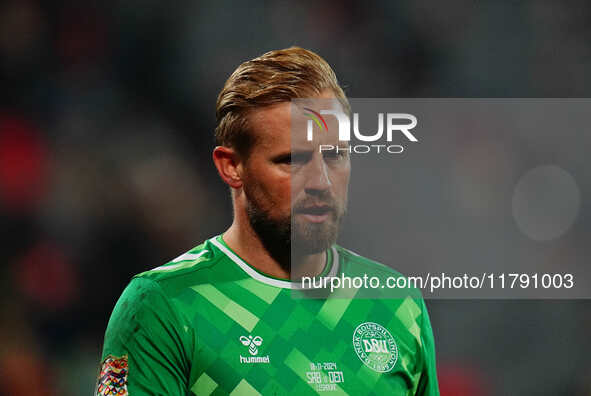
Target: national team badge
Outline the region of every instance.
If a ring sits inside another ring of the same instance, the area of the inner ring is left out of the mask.
[[[377,372],[383,373],[391,371],[395,364],[398,358],[398,348],[394,339],[388,330],[379,324],[371,322],[366,322],[359,325],[355,330],[353,336],[353,344],[355,352],[361,361],[368,367]]]
[[[103,361],[96,389],[96,396],[128,396],[128,391],[127,387],[128,381],[128,358],[126,354],[120,358],[110,355]]]

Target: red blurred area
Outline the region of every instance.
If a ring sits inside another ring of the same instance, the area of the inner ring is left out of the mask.
[[[14,351],[4,355],[0,361],[0,371],[2,374],[0,381],[0,393],[12,396],[29,396],[33,395],[40,396],[52,396],[57,394],[52,390],[51,375],[51,369],[32,354],[27,351]]]
[[[5,114],[0,114],[0,203],[8,210],[28,209],[39,200],[45,191],[45,183],[48,172],[48,149],[36,129],[25,119]]]
[[[64,309],[74,303],[78,289],[78,281],[75,270],[65,254],[56,246],[47,242],[42,242],[33,247],[17,264],[16,268],[17,274],[17,287],[27,298],[48,310]]]
[[[106,31],[105,22],[100,12],[91,6],[87,5],[74,5],[65,8],[62,12],[57,43],[58,51],[62,61],[62,65],[66,67],[82,64],[93,64],[97,61],[102,58],[107,46],[106,39]]]
[[[469,367],[457,364],[438,365],[438,377],[441,396],[490,396],[490,384],[485,378],[484,374],[479,370],[473,367]]]

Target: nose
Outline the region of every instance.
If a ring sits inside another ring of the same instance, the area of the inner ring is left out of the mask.
[[[316,195],[324,193],[331,187],[331,183],[329,175],[329,170],[322,156],[316,153],[307,165],[305,188],[306,193],[312,195]]]

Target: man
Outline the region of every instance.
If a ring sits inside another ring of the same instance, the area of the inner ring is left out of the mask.
[[[351,163],[345,146],[337,142],[333,127],[309,140],[289,131],[303,116],[299,108],[291,106],[292,99],[307,98],[332,101],[347,113],[349,104],[330,66],[314,52],[295,47],[267,53],[239,66],[226,82],[217,100],[216,146],[212,158],[222,180],[231,188],[234,213],[233,223],[225,233],[214,237],[163,266],[135,276],[118,301],[107,328],[97,391],[97,395],[285,395],[329,394],[368,395],[438,395],[432,331],[424,302],[419,296],[396,299],[366,299],[329,295],[309,299],[299,279],[304,276],[326,277],[356,274],[400,275],[386,267],[349,252],[335,244],[341,220],[345,212]],[[341,150],[319,152],[319,144],[341,145]]]

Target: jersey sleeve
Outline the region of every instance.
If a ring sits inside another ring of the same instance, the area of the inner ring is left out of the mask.
[[[421,298],[422,312],[421,339],[422,348],[421,349],[422,371],[416,395],[420,396],[439,396],[439,389],[436,368],[435,349],[433,332],[426,306],[424,300]]]
[[[144,278],[134,278],[119,299],[110,318],[105,335],[101,367],[96,389],[96,395],[163,395],[178,396],[188,394],[188,388],[190,365],[187,329],[180,315],[157,282]]]

